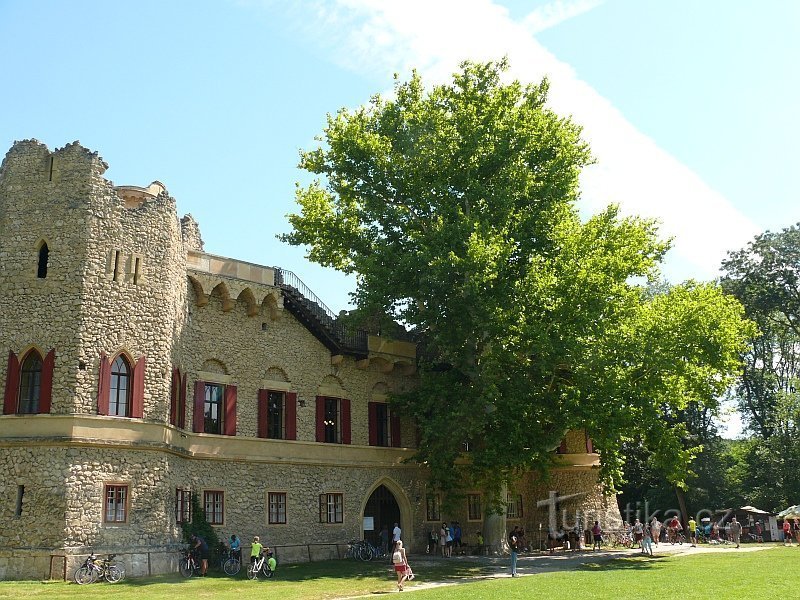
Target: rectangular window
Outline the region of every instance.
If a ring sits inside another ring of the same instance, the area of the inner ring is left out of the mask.
[[[321,494],[319,498],[319,517],[321,523],[343,523],[343,494],[339,493],[330,493],[326,494]]]
[[[521,494],[509,494],[507,496],[507,519],[521,519],[523,516],[523,511],[522,498]]]
[[[376,421],[376,441],[377,445],[387,447],[391,445],[390,438],[389,413],[388,406],[384,403],[376,403],[375,407]]]
[[[482,519],[481,502],[481,498],[480,494],[467,494],[468,508],[468,520],[473,521],[479,521]]]
[[[104,494],[105,500],[104,521],[111,523],[123,523],[127,521],[127,513],[128,485],[106,484]]]
[[[324,400],[324,442],[329,443],[339,443],[341,438],[340,427],[340,403],[338,398],[332,398],[326,397]]]
[[[268,524],[286,524],[286,493],[274,492],[269,492],[268,497]]]
[[[440,498],[438,494],[428,494],[426,497],[426,521],[441,521],[440,510]]]
[[[191,490],[177,489],[176,492],[176,508],[175,506],[176,522],[179,524],[191,522]]]
[[[222,525],[224,522],[224,492],[220,491],[204,491],[204,510],[207,522],[212,525]]]
[[[204,432],[214,434],[222,434],[224,430],[223,426],[224,406],[224,386],[220,384],[210,383],[205,383],[204,418]]]
[[[269,391],[267,398],[267,437],[271,439],[284,439],[285,435],[284,409],[285,405],[283,392]]]

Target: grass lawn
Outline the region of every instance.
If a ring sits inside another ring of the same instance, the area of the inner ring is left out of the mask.
[[[464,598],[471,600],[503,598],[532,600],[649,598],[751,600],[795,597],[800,559],[800,549],[795,547],[749,552],[724,551],[685,556],[647,558],[635,556],[602,563],[589,563],[574,570],[545,573],[513,579],[507,578],[477,581],[458,585],[415,591],[412,597],[417,600]],[[106,598],[138,600],[188,598],[240,599],[262,596],[273,596],[282,600],[305,599],[325,599],[393,592],[395,578],[388,564],[362,563],[351,561],[329,561],[317,563],[280,566],[275,580],[250,581],[243,577],[233,578],[217,575],[201,578],[184,579],[177,575],[128,580],[114,585],[102,583],[84,586],[61,582],[0,582],[0,598]],[[408,587],[434,581],[465,580],[491,572],[493,568],[478,561],[444,562],[417,570],[417,580]],[[527,561],[520,564],[522,572],[536,571]]]

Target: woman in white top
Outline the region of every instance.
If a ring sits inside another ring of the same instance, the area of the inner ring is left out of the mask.
[[[397,577],[397,585],[399,591],[403,591],[403,583],[408,576],[408,566],[406,554],[402,541],[398,540],[395,544],[394,550],[392,556],[392,561]]]

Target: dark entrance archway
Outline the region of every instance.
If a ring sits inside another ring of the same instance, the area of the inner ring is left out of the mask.
[[[391,533],[395,523],[399,523],[402,530],[403,525],[400,516],[400,508],[392,492],[385,485],[381,485],[373,491],[366,504],[363,515],[365,518],[372,517],[373,525],[373,530],[363,530],[364,538],[377,546],[381,543],[379,534],[384,524],[387,528],[389,533],[389,539],[391,542]]]

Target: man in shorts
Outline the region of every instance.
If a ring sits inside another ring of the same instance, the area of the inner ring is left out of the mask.
[[[209,551],[207,542],[200,536],[193,534],[191,537],[191,541],[192,549],[200,559],[201,563],[201,576],[206,576],[208,565]]]
[[[697,524],[693,517],[690,517],[688,524],[689,536],[692,547],[696,547],[697,541]]]

